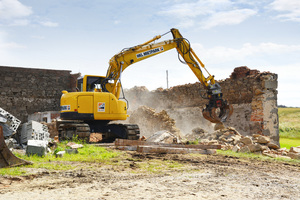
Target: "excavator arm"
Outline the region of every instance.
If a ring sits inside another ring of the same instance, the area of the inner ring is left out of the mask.
[[[142,44],[129,48],[124,49],[119,53],[112,57],[109,62],[109,67],[105,78],[101,85],[103,92],[112,92],[118,99],[120,94],[121,80],[121,73],[130,65],[143,60],[175,48],[180,55],[184,63],[188,65],[198,79],[207,91],[207,97],[209,101],[205,108],[202,110],[204,118],[213,123],[220,123],[225,121],[229,118],[233,111],[232,105],[229,105],[226,100],[222,100],[222,94],[220,85],[216,83],[214,77],[206,69],[204,65],[195,53],[187,39],[183,38],[178,29],[172,29],[169,31],[173,34],[173,39],[155,43],[155,41],[161,38],[161,35],[156,36],[152,39]],[[204,69],[208,75],[206,78],[200,69]],[[170,33],[168,32],[162,35]]]

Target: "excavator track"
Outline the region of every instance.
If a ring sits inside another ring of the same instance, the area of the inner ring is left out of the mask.
[[[94,133],[93,132],[102,134],[102,142],[112,142],[117,138],[125,139],[138,140],[140,136],[140,131],[138,125],[134,124],[104,124],[100,122],[94,121],[90,123],[71,121],[67,121],[63,122],[60,122],[58,130],[59,134],[59,139],[62,140],[70,140],[75,137],[82,140],[89,141],[90,133]]]

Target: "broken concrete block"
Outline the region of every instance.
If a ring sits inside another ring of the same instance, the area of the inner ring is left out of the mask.
[[[2,119],[2,121],[6,121],[2,123],[8,124],[6,125],[10,128],[9,129],[13,131],[13,135],[17,130],[18,128],[21,123],[21,121],[14,116],[8,112],[1,108],[0,109],[0,115]],[[5,133],[4,134],[5,136]]]
[[[60,151],[55,154],[56,158],[59,157],[63,157],[63,155],[67,152],[63,151]]]
[[[34,121],[29,121],[31,122],[25,123],[22,126],[21,136],[20,140],[21,144],[27,144],[25,143],[29,140],[39,140],[46,141],[48,144],[49,137],[50,135],[48,131],[48,127],[44,124]]]
[[[33,155],[44,156],[46,153],[47,147],[47,143],[46,141],[38,140],[28,140],[27,145],[26,151],[26,155]]]
[[[68,144],[67,142],[67,146],[72,148],[73,149],[83,148],[84,146],[81,144],[77,144],[73,142],[69,142]]]
[[[69,154],[78,154],[78,149],[76,148],[72,149],[65,149],[65,152]]]
[[[146,141],[148,142],[152,142],[167,143],[174,143],[175,140],[177,144],[178,142],[179,144],[179,138],[175,135],[168,131],[164,130],[163,131],[159,131],[154,134],[147,139]]]

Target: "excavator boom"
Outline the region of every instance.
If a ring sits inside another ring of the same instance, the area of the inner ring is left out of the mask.
[[[155,41],[161,38],[161,35],[156,36],[152,39],[142,44],[129,48],[124,49],[119,53],[115,55],[110,59],[105,81],[103,82],[102,87],[104,91],[113,93],[118,99],[120,93],[117,88],[120,88],[120,80],[122,72],[130,65],[156,55],[175,48],[183,60],[181,62],[186,63],[207,91],[207,98],[209,102],[203,110],[203,117],[213,123],[221,123],[227,120],[233,114],[233,107],[227,101],[222,99],[222,94],[220,85],[216,83],[214,77],[207,70],[192,48],[188,40],[181,35],[178,29],[173,28],[167,33],[171,32],[173,36],[173,39],[155,43]],[[114,84],[107,84],[108,80],[113,80]],[[203,68],[208,75],[205,77],[202,71]]]

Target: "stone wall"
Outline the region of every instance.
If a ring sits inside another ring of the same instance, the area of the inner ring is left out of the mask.
[[[79,74],[70,74],[71,71],[65,70],[58,70],[38,69],[14,67],[8,67],[0,66],[0,78],[1,82],[0,87],[0,107],[12,114],[23,122],[27,122],[27,116],[36,112],[49,111],[58,111],[60,108],[60,99],[62,90],[66,90],[70,91],[74,90],[75,85],[74,84]]]
[[[222,86],[223,98],[228,100],[234,107],[234,112],[231,118],[224,125],[235,127],[241,134],[246,135],[259,134],[269,136],[274,142],[279,143],[278,119],[277,100],[277,75],[273,73],[267,72],[260,73],[259,71],[250,69],[246,67],[237,67],[229,78],[217,82]],[[176,86],[167,90],[159,89],[153,91],[149,91],[144,87],[136,87],[129,90],[125,90],[125,95],[129,102],[129,110],[133,110],[142,105],[145,105],[154,108],[158,111],[163,109],[167,111],[170,116],[176,120],[176,126],[185,134],[191,133],[193,128],[200,127],[209,131],[213,131],[214,126],[202,117],[202,109],[206,104],[208,100],[201,98],[201,94],[205,93],[203,86],[199,83]]]

